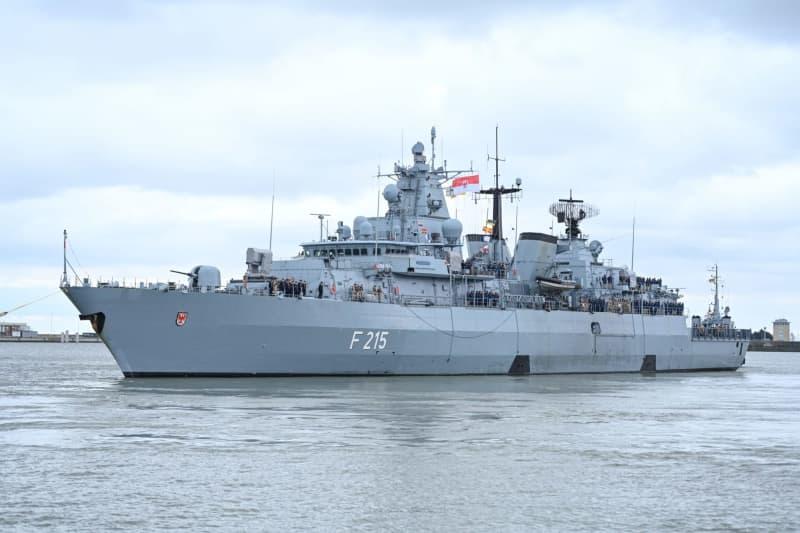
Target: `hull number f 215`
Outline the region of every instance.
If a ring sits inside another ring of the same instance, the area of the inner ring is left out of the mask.
[[[352,336],[349,348],[351,350],[360,348],[364,350],[382,350],[386,348],[388,340],[389,331],[367,331],[355,330]]]

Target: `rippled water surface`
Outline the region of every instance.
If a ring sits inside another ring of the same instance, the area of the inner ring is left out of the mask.
[[[103,345],[4,343],[0,345],[0,529],[125,530],[157,529],[302,530],[511,530],[796,529],[800,523],[800,354],[750,353],[746,367],[737,372],[687,374],[524,377],[217,379],[124,379]]]

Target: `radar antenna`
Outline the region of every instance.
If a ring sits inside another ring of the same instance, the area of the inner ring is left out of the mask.
[[[573,198],[571,189],[569,199],[560,199],[551,205],[549,209],[550,214],[556,217],[558,222],[566,224],[567,230],[567,234],[570,239],[579,238],[582,234],[579,224],[583,220],[597,216],[600,212],[596,207],[586,203],[582,200],[574,199]]]

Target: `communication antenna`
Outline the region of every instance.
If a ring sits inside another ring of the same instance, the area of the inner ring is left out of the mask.
[[[275,190],[275,172],[273,169],[273,180],[271,208],[270,220],[269,241],[269,249],[271,252],[272,248],[273,227],[274,215]]]
[[[495,160],[495,188],[499,187],[499,162],[501,161],[505,162],[505,159],[499,158],[499,125],[496,125],[496,138],[495,155],[493,156],[487,153],[487,160]]]
[[[403,161],[405,156],[404,147],[404,129],[401,128],[401,156],[399,160],[400,165],[403,165]]]
[[[330,214],[318,213],[310,213],[311,216],[315,216],[319,219],[320,227],[320,237],[319,241],[323,243],[323,223],[326,217],[332,216]]]
[[[633,218],[632,229],[631,252],[631,271],[634,272],[634,261],[635,239],[635,215]]]
[[[377,170],[376,180],[377,184],[377,192],[376,213],[376,217],[380,217],[380,201],[381,195],[380,180],[381,176],[380,165],[378,165]]]
[[[435,149],[436,129],[434,125],[431,129],[431,171],[435,171]]]
[[[719,319],[720,315],[719,302],[719,284],[720,280],[718,272],[718,265],[716,264],[711,268],[709,270],[712,274],[709,280],[714,286],[714,300],[713,315],[715,319]]]
[[[65,228],[63,231],[63,264],[62,283],[63,287],[68,285],[68,281],[66,267],[67,262],[66,258],[67,240],[67,231]]]

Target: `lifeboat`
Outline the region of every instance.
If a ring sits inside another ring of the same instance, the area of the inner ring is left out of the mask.
[[[538,276],[536,279],[537,283],[542,290],[557,291],[561,291],[572,290],[578,288],[578,283],[571,280],[563,280],[556,278],[549,278]]]

